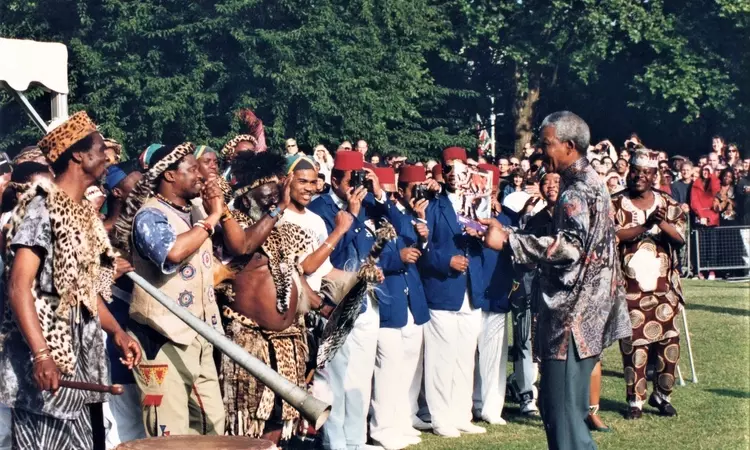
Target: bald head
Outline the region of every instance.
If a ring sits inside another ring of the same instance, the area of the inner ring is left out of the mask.
[[[356,144],[356,150],[362,154],[364,156],[366,156],[368,149],[368,145],[366,141],[364,140],[358,140]]]

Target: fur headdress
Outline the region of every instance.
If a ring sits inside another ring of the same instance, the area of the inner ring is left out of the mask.
[[[85,111],[79,111],[48,133],[39,141],[37,145],[44,154],[50,163],[54,163],[66,150],[79,141],[97,131],[97,127],[89,117]]]
[[[175,147],[163,157],[156,161],[151,161],[150,167],[143,177],[134,188],[127,199],[124,212],[120,215],[115,225],[113,240],[113,245],[127,252],[130,252],[130,237],[133,221],[136,214],[146,201],[157,190],[160,176],[171,166],[186,156],[192,154],[195,149],[193,143],[185,142]]]
[[[235,187],[235,198],[242,196],[251,190],[266,183],[277,182],[285,175],[286,162],[286,158],[278,154],[271,152],[264,152],[258,153],[248,152],[244,152],[237,155],[233,161],[232,165],[236,180]]]
[[[241,142],[249,142],[256,146],[258,142],[252,135],[246,134],[236,136],[225,144],[221,151],[222,157],[226,160],[231,160],[235,157],[236,149],[237,145]]]

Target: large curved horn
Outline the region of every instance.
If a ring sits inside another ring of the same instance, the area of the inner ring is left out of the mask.
[[[127,276],[157,300],[161,304],[216,347],[268,387],[298,411],[317,430],[326,422],[332,406],[314,397],[298,386],[290,382],[268,366],[248,353],[241,347],[213,329],[204,322],[193,315],[175,301],[134,272],[129,272]]]

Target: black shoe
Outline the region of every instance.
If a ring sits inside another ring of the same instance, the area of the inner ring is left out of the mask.
[[[642,409],[640,408],[634,407],[630,407],[626,413],[625,415],[625,419],[628,420],[636,420],[641,418],[642,416]]]
[[[649,399],[648,404],[653,407],[659,409],[660,415],[664,416],[669,417],[677,416],[677,412],[670,402],[664,401],[658,402],[655,396],[652,394]]]

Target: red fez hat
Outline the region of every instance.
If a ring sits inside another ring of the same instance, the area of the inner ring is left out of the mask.
[[[467,159],[467,155],[466,150],[460,147],[449,147],[443,150],[443,161],[444,163],[449,161],[458,159],[466,163]]]
[[[440,164],[436,164],[432,169],[433,177],[437,177],[438,175],[442,175],[443,171],[442,165]]]
[[[345,171],[352,170],[362,170],[364,166],[364,162],[363,155],[356,151],[340,151],[336,153],[334,164],[334,169]]]
[[[422,182],[426,181],[426,174],[424,166],[406,165],[401,167],[399,174],[399,182],[402,183]]]
[[[498,167],[492,164],[488,164],[482,163],[477,166],[479,169],[490,172],[492,175],[492,180],[493,186],[498,186],[500,176],[500,172]]]
[[[381,185],[390,184],[396,184],[395,174],[394,170],[390,167],[377,167],[372,170],[378,178]]]

